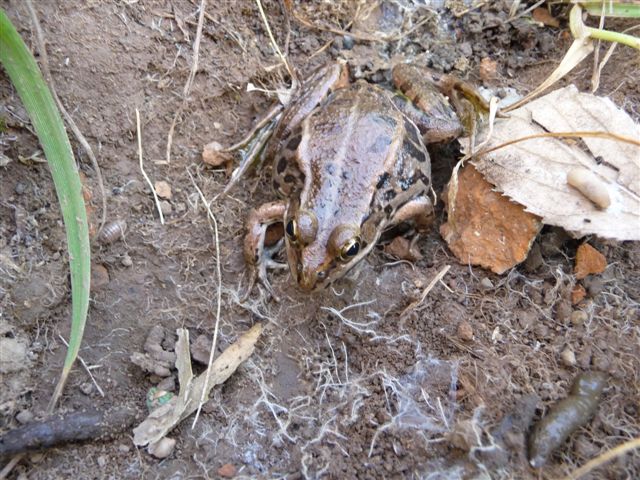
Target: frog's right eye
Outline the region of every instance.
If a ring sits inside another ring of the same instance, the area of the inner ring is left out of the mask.
[[[290,219],[286,224],[285,229],[285,231],[289,239],[293,242],[297,241],[298,237],[298,229],[296,221],[294,219]]]

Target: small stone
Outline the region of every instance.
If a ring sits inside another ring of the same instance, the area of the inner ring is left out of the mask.
[[[599,355],[595,355],[592,359],[592,364],[594,368],[594,369],[606,372],[609,370],[610,366],[610,362],[608,358],[604,355],[600,354]]]
[[[583,243],[578,248],[576,255],[574,272],[577,279],[582,279],[591,274],[601,274],[606,268],[607,264],[606,259],[603,254],[587,243]]]
[[[166,200],[162,200],[164,201],[159,202],[160,206],[160,210],[161,210],[163,215],[167,216],[171,214],[173,209],[171,203]]]
[[[586,295],[586,291],[584,287],[582,285],[576,284],[572,290],[571,295],[571,301],[572,305],[576,305],[582,301],[584,299]]]
[[[481,60],[480,65],[479,71],[480,73],[480,77],[485,83],[495,79],[497,75],[497,61],[486,57]]]
[[[481,280],[480,285],[481,289],[487,291],[485,290],[490,290],[494,288],[494,284],[493,283],[489,278],[486,277]]]
[[[571,321],[572,325],[577,326],[583,325],[588,318],[588,317],[587,313],[581,310],[576,310],[571,313]]]
[[[32,453],[29,457],[30,462],[36,464],[41,462],[44,458],[44,453],[38,452],[34,453]]]
[[[472,326],[465,320],[458,325],[457,334],[460,339],[464,341],[470,341],[474,339],[474,334]]]
[[[176,444],[176,440],[168,437],[164,437],[156,442],[149,445],[148,448],[148,452],[153,456],[160,459],[167,458],[172,453],[174,449]]]
[[[537,22],[541,23],[549,27],[558,28],[560,24],[558,19],[551,15],[550,11],[546,8],[539,7],[533,10],[532,15],[533,20]]]
[[[556,306],[555,319],[563,325],[567,324],[571,316],[572,310],[571,303],[567,300],[562,299]]]
[[[342,39],[342,45],[343,49],[347,50],[351,50],[353,48],[355,43],[354,38],[349,35],[344,35]]]
[[[212,142],[204,146],[202,154],[202,159],[205,164],[210,165],[215,167],[224,165],[229,164],[233,162],[233,155],[227,152],[220,151],[223,149],[222,145],[217,142]]]
[[[565,366],[572,367],[576,365],[576,358],[575,354],[571,348],[567,347],[561,352],[560,356],[562,361]]]
[[[107,464],[107,457],[103,455],[101,455],[97,457],[97,462],[99,467],[104,468]]]
[[[97,290],[103,287],[108,284],[110,280],[107,268],[100,264],[91,264],[91,276],[90,287],[91,291]]]
[[[228,463],[223,465],[217,470],[217,474],[222,477],[225,478],[233,478],[236,474],[236,467],[232,464]]]
[[[177,213],[182,213],[186,211],[187,209],[187,208],[186,204],[182,202],[179,202],[174,205],[174,208]]]
[[[122,452],[123,453],[127,453],[130,451],[130,447],[128,445],[124,444],[120,444],[118,447],[118,451]]]
[[[27,187],[26,186],[23,182],[17,182],[15,186],[15,193],[19,195],[21,195],[25,193]]]
[[[27,354],[27,344],[17,338],[4,337],[6,338],[0,338],[0,373],[6,374],[4,373],[16,372],[28,367]]]
[[[604,287],[604,282],[602,278],[596,277],[590,277],[586,279],[585,278],[584,283],[587,291],[590,297],[595,297],[603,291]]]
[[[403,237],[399,236],[392,240],[389,244],[384,247],[385,252],[393,257],[404,260],[413,261],[417,261],[423,258],[415,243]]]
[[[577,358],[577,362],[580,368],[586,370],[590,368],[591,363],[592,351],[590,346],[584,346],[578,354]]]
[[[159,197],[168,200],[172,199],[172,191],[171,187],[168,182],[163,180],[159,181],[156,181],[154,186],[156,192]]]
[[[80,390],[84,395],[89,396],[92,394],[94,389],[94,385],[90,382],[83,382],[79,387]]]
[[[127,254],[126,254],[122,257],[121,262],[121,264],[126,267],[131,267],[133,264],[131,257]]]
[[[544,339],[548,337],[549,333],[549,329],[545,324],[541,323],[537,323],[535,327],[534,328],[534,332],[536,336],[536,338],[540,339]]]
[[[28,410],[21,410],[16,416],[16,420],[21,424],[25,424],[29,423],[33,420],[34,416],[32,412]]]
[[[192,359],[197,362],[206,365],[209,363],[209,359],[212,343],[211,339],[208,335],[202,334],[195,339],[190,348]]]

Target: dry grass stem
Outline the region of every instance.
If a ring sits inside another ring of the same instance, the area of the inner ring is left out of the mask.
[[[195,181],[191,172],[187,168],[187,172],[192,183],[203,203],[207,211],[214,235],[216,262],[217,292],[216,303],[216,317],[213,338],[209,356],[205,384],[203,388],[194,420],[192,424],[192,429],[195,428],[202,406],[206,400],[206,397],[209,391],[208,384],[211,373],[215,351],[217,344],[219,330],[221,311],[221,303],[222,281],[219,240],[219,236],[217,220],[210,207],[210,202],[207,202],[203,193]]]
[[[632,450],[640,448],[640,437],[632,439],[607,451],[595,458],[585,464],[562,479],[564,480],[576,480],[606,463]]]
[[[40,58],[41,69],[54,99],[65,120],[79,143],[85,151],[90,160],[96,175],[101,197],[101,202],[102,206],[100,223],[98,229],[94,238],[98,238],[106,222],[107,212],[107,205],[106,194],[102,174],[97,160],[90,145],[71,116],[68,113],[57,94],[49,67],[48,56],[46,51],[44,35],[38,17],[31,0],[27,0],[26,4],[34,27]]]
[[[438,282],[444,277],[451,267],[451,265],[445,265],[431,281],[423,291],[419,299],[413,302],[407,307],[404,309],[400,315],[401,318],[408,312],[414,309],[422,303],[426,298],[429,293]]]
[[[193,50],[193,60],[190,72],[187,80],[183,89],[183,96],[181,104],[174,116],[171,123],[167,139],[166,156],[166,164],[170,164],[171,154],[171,149],[173,140],[173,136],[177,120],[182,113],[188,101],[188,96],[192,87],[195,76],[198,66],[199,51],[202,33],[206,3],[206,0],[201,0],[199,8],[199,13],[197,29]]]
[[[150,188],[152,192],[162,226],[165,223],[159,199],[154,186],[152,182],[146,173],[143,166],[142,143],[142,139],[140,117],[139,111],[136,107],[136,117],[137,139],[138,147],[139,163],[139,167],[144,178]]]

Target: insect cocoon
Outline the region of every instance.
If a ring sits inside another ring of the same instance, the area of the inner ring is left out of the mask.
[[[606,183],[599,178],[592,172],[585,168],[581,167],[576,167],[569,171],[567,175],[567,183],[579,191],[599,208],[603,210],[607,209],[612,204]]]

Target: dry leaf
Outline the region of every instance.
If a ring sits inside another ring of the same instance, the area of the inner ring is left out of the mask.
[[[580,236],[590,234],[621,240],[640,240],[640,147],[613,139],[582,137],[586,150],[580,149],[580,141],[546,137],[521,142],[496,150],[473,161],[477,169],[502,192],[526,207],[527,211],[542,217],[544,223],[559,226]],[[596,131],[613,133],[635,139],[640,139],[640,129],[626,113],[615,106],[609,99],[578,92],[574,85],[553,92],[514,111],[509,118],[496,121],[490,147],[529,135],[546,132]],[[579,190],[567,183],[567,174],[577,167],[585,169],[597,177],[609,197],[610,206],[604,209]]]
[[[139,426],[134,429],[134,443],[138,446],[143,446],[157,442],[179,423],[193,413],[197,408],[205,385],[209,391],[214,386],[225,382],[238,367],[242,363],[252,354],[258,338],[262,331],[262,324],[256,324],[223,352],[212,364],[208,381],[206,377],[207,371],[193,378],[189,348],[188,330],[178,328],[178,340],[176,344],[176,365],[178,372],[180,387],[179,394],[165,404],[154,410],[148,416]],[[208,390],[204,398],[208,398]]]

